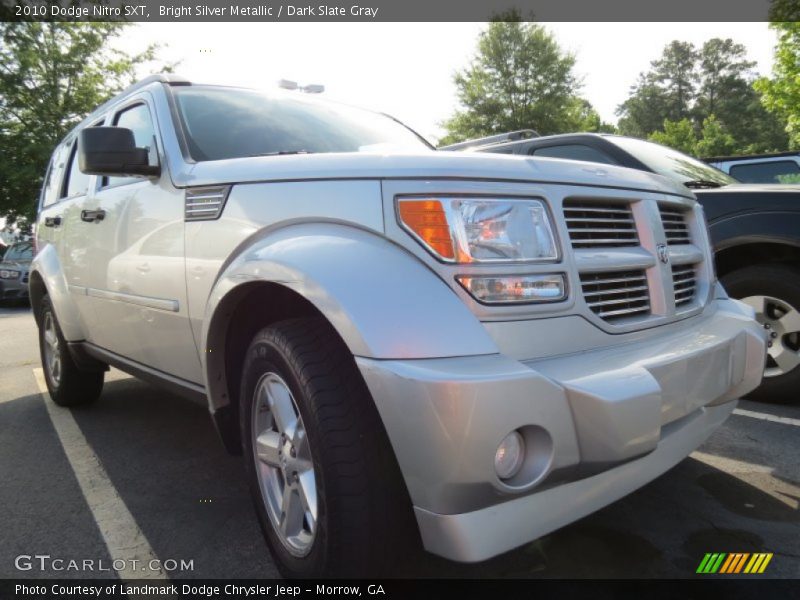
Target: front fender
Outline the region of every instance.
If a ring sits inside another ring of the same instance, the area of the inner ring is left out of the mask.
[[[64,338],[69,342],[80,341],[86,339],[85,329],[77,307],[69,292],[68,285],[55,247],[51,244],[46,244],[37,254],[31,264],[31,279],[36,274],[42,278],[44,285],[49,296]],[[34,311],[38,307],[34,306]]]
[[[263,237],[255,239],[229,262],[212,289],[206,309],[202,335],[204,370],[206,374],[218,372],[209,361],[221,360],[220,335],[212,330],[215,314],[225,298],[240,286],[257,281],[278,283],[291,289],[313,304],[330,322],[355,356],[378,359],[436,358],[497,353],[498,349],[482,325],[450,288],[419,260],[401,247],[376,234],[347,225],[328,223],[305,223],[265,232]],[[212,381],[207,381],[209,391],[215,388]]]

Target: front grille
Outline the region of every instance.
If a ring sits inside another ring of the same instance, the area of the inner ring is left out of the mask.
[[[669,245],[690,244],[690,239],[686,219],[687,213],[679,208],[664,205],[660,205],[659,208],[667,243]]]
[[[639,242],[635,223],[630,206],[626,204],[603,202],[592,202],[580,200],[566,200],[563,205],[564,215],[573,248],[614,247],[637,246]]]
[[[646,275],[642,269],[631,271],[612,271],[597,273],[585,273],[581,274],[582,291],[586,302],[590,309],[598,316],[607,321],[614,321],[625,318],[648,315],[650,311],[650,298]]]
[[[689,303],[694,299],[697,285],[696,278],[696,270],[694,265],[680,265],[678,266],[672,265],[672,272],[675,302],[676,307]]]

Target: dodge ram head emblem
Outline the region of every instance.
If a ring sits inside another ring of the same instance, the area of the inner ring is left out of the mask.
[[[657,244],[657,253],[661,263],[665,264],[669,264],[669,256],[668,249],[666,244]]]

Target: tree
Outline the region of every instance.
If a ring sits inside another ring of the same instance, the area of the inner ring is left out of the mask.
[[[578,130],[586,123],[593,123],[598,127],[605,126],[589,103],[579,98],[580,82],[573,72],[575,57],[561,50],[554,37],[541,25],[521,21],[519,13],[511,12],[490,23],[487,29],[480,34],[476,53],[469,67],[456,73],[454,80],[462,108],[444,123],[448,135],[440,142],[444,144],[519,129],[534,129],[543,135]]]
[[[737,150],[737,143],[733,136],[728,132],[720,121],[712,114],[704,120],[700,136],[692,154],[699,157],[705,157],[729,155],[734,154]]]
[[[778,34],[778,42],[775,53],[772,78],[762,78],[755,83],[756,89],[761,92],[763,103],[767,110],[786,121],[786,129],[793,149],[800,148],[800,22],[792,21],[773,22],[771,26]]]
[[[671,121],[667,120],[663,123],[662,130],[654,132],[649,136],[650,140],[673,148],[687,154],[702,157],[725,155],[734,153],[736,148],[736,142],[733,137],[715,117],[712,115],[704,120],[699,136],[692,121],[687,118],[677,121]]]
[[[668,146],[685,153],[690,154],[694,154],[697,139],[693,123],[687,117],[678,121],[665,120],[663,124],[663,131],[657,131],[648,136],[651,141]]]
[[[782,122],[763,108],[758,92],[753,87],[755,63],[746,59],[746,48],[730,39],[713,38],[705,42],[699,50],[689,43],[675,41],[666,46],[660,59],[652,61],[650,70],[641,74],[628,99],[619,106],[617,112],[620,116],[619,126],[622,133],[639,137],[648,137],[659,131],[670,139],[678,132],[673,128],[669,133],[663,128],[665,122],[677,123],[687,119],[692,126],[697,140],[702,139],[706,120],[713,118],[709,135],[713,136],[714,126],[727,137],[716,137],[714,145],[728,146],[733,139],[732,151],[746,153],[785,149],[787,141]],[[687,135],[686,124],[682,125],[681,135]]]
[[[32,218],[41,183],[52,150],[70,129],[92,110],[134,80],[137,67],[154,60],[157,48],[151,45],[138,54],[128,55],[112,48],[109,43],[121,34],[128,25],[123,23],[2,22],[0,26],[0,156],[0,215],[12,222],[18,219]]]

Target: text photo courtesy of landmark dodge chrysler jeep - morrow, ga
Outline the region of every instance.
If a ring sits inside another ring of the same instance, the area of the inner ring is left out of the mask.
[[[766,336],[751,307],[728,297],[716,279],[703,211],[688,188],[657,174],[614,166],[489,154],[440,152],[390,117],[301,95],[194,84],[174,76],[154,76],[134,85],[91,113],[55,149],[42,190],[30,284],[46,385],[54,403],[68,407],[97,400],[109,365],[207,403],[223,444],[242,455],[260,523],[276,563],[284,576],[354,576],[390,572],[406,542],[451,560],[474,563],[511,550],[589,514],[653,480],[691,453],[731,414],[738,398],[759,386],[765,362]],[[664,227],[679,220],[686,235],[673,241]]]

